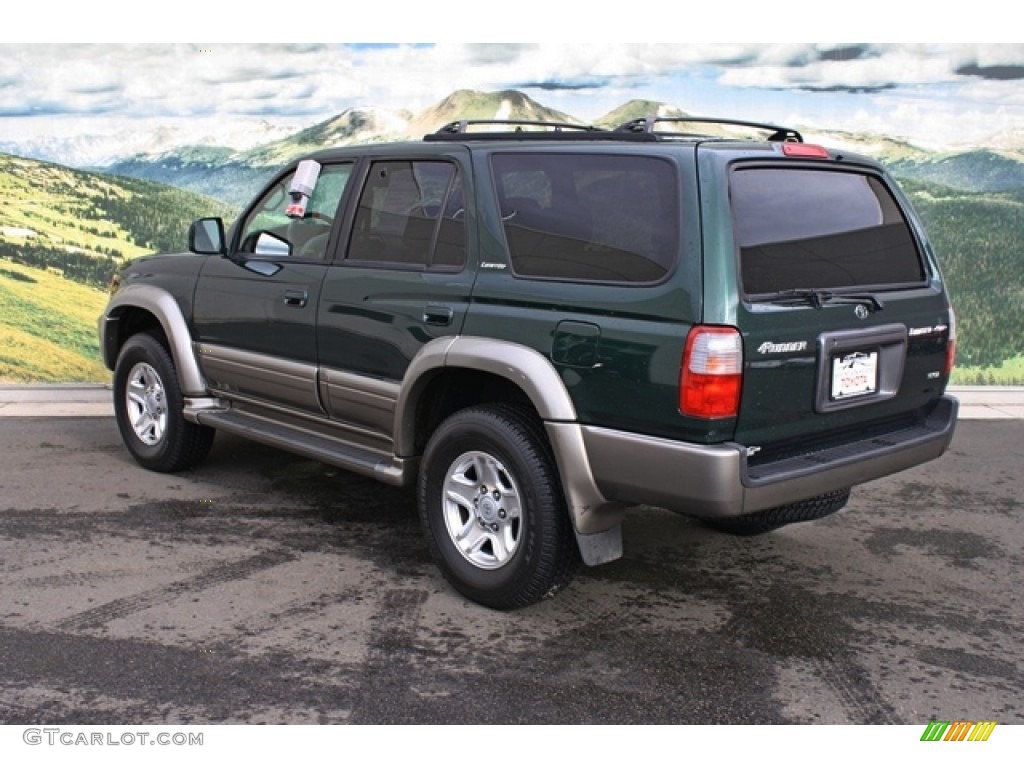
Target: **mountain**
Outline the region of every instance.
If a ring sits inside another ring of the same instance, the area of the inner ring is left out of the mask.
[[[266,120],[248,121],[231,125],[220,124],[216,137],[186,121],[171,125],[150,120],[143,121],[109,134],[95,135],[79,133],[63,136],[36,135],[26,139],[0,141],[0,152],[80,168],[102,168],[134,156],[157,156],[189,146],[224,146],[240,151],[280,139],[295,132],[298,126],[273,124]]]
[[[952,188],[972,192],[1005,192],[1024,188],[1024,155],[1018,153],[998,152],[986,150],[976,150],[957,154],[932,156],[919,160],[897,160],[889,164],[894,175],[904,178],[935,183]]]
[[[120,161],[100,170],[105,173],[155,182],[172,186],[218,201],[234,209],[241,209],[277,171],[280,166],[250,166],[234,152],[221,163],[209,162],[212,147],[186,147],[179,151],[174,151],[154,156],[140,155]]]
[[[254,167],[279,167],[296,157],[329,147],[391,140],[404,134],[412,116],[406,111],[369,108],[350,108],[336,116],[277,141],[259,146],[238,156],[238,162]]]
[[[297,157],[330,147],[373,142],[418,139],[448,123],[460,119],[514,119],[580,123],[578,119],[535,102],[523,93],[509,90],[487,93],[460,89],[416,115],[403,110],[391,110],[365,107],[349,109],[333,117],[278,140],[245,151],[233,152],[224,147],[206,146],[187,146],[167,152],[141,154],[120,160],[102,169],[106,172],[170,184],[218,199],[237,207],[243,207],[282,165]]]
[[[416,139],[456,120],[529,120],[583,124],[590,122],[548,107],[515,90],[488,92],[458,90],[414,116],[407,111],[362,107],[349,109],[325,121],[247,150],[232,150],[229,146],[189,145],[166,151],[137,154],[106,166],[105,171],[171,184],[222,200],[236,207],[244,206],[275,171],[292,159],[328,147],[370,142]],[[940,154],[892,137],[800,126],[806,140],[882,159],[899,178],[936,183],[968,192],[995,192],[1024,189],[1024,151],[976,149]],[[635,98],[591,122],[599,127],[612,128],[642,116],[690,117],[679,105]],[[709,126],[704,129],[712,135],[736,135],[733,128]],[[1009,134],[1002,138],[1003,143],[1013,143]],[[660,128],[672,131],[670,123]]]
[[[185,146],[166,152],[140,154],[120,160],[101,169],[105,172],[169,184],[223,201],[239,209],[250,201],[255,194],[281,167],[294,158],[329,147],[357,143],[392,140],[402,135],[410,119],[409,113],[396,110],[353,108],[322,122],[277,140],[240,152],[224,146]]]
[[[520,91],[510,90],[491,92],[482,92],[470,90],[458,90],[415,116],[404,132],[406,138],[418,138],[436,131],[445,125],[458,120],[525,120],[574,123],[579,124],[585,122],[565,113],[543,106]]]
[[[634,99],[622,105],[594,121],[595,126],[612,129],[632,120],[653,115],[660,117],[686,117],[690,115],[679,107],[662,102]]]

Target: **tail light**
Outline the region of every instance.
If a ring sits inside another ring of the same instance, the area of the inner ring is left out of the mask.
[[[952,372],[954,367],[956,343],[956,326],[955,313],[952,307],[950,307],[950,313],[949,334],[947,342],[945,367],[944,374],[948,377]]]
[[[679,410],[686,416],[709,419],[732,418],[738,415],[742,381],[743,354],[741,336],[735,328],[715,326],[695,326],[688,335],[681,367],[679,401]]]

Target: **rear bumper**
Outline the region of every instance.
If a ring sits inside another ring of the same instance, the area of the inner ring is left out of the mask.
[[[607,500],[635,504],[649,504],[707,519],[737,516],[799,501],[874,480],[938,458],[948,448],[955,427],[958,401],[946,395],[916,424],[852,442],[753,467],[748,464],[746,447],[735,443],[707,446],[686,443],[589,426],[581,428],[592,475],[600,492]]]

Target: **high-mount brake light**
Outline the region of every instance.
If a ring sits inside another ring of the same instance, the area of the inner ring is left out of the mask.
[[[829,159],[829,152],[822,146],[818,145],[793,142],[785,142],[781,144],[783,154],[788,157]]]
[[[688,335],[681,367],[679,399],[679,408],[682,415],[707,419],[735,418],[738,414],[742,382],[743,356],[741,336],[735,328],[716,326],[694,326]]]

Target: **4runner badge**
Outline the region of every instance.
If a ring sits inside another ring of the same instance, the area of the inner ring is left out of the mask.
[[[778,343],[767,341],[761,344],[757,350],[760,354],[773,354],[789,352],[797,352],[804,351],[807,347],[807,341]]]

